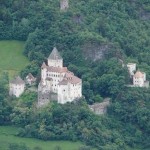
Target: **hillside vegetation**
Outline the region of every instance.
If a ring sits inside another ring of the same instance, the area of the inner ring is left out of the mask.
[[[0,0],[0,40],[21,40],[25,41],[24,55],[32,62],[26,68],[21,71],[21,76],[24,77],[30,72],[40,78],[39,71],[43,60],[44,62],[55,45],[63,56],[65,65],[78,76],[83,79],[83,94],[86,98],[77,103],[61,105],[53,103],[49,105],[44,109],[38,110],[35,108],[36,98],[27,92],[17,100],[13,99],[10,103],[10,99],[7,94],[7,79],[3,78],[0,85],[1,92],[0,97],[1,104],[0,109],[2,113],[0,120],[0,124],[14,124],[22,128],[19,134],[21,136],[35,137],[45,140],[70,140],[74,141],[79,140],[89,145],[95,146],[100,150],[120,150],[138,149],[145,150],[150,148],[150,141],[149,137],[150,133],[150,105],[149,101],[150,97],[150,88],[129,88],[124,85],[131,83],[128,72],[126,67],[123,68],[121,63],[133,62],[137,63],[137,69],[146,72],[147,76],[147,80],[150,80],[150,12],[149,5],[150,7],[150,0],[69,0],[70,8],[66,11],[60,11],[59,6],[59,0]],[[92,104],[96,102],[101,102],[104,97],[111,97],[111,105],[106,116],[97,116],[89,111],[87,104]]]
[[[57,141],[45,142],[40,140],[28,138],[21,138],[16,136],[16,135],[18,131],[18,129],[14,127],[2,126],[0,126],[0,150],[8,150],[8,146],[12,144],[25,145],[33,150],[36,150],[37,147],[37,149],[38,150],[38,148],[42,148],[42,150],[54,150],[58,147],[59,148],[60,146],[61,150],[77,150],[84,145],[80,144],[82,143],[76,142],[59,141]]]
[[[4,72],[8,72],[10,77],[14,77],[12,76],[16,75],[29,64],[29,62],[27,58],[23,55],[24,46],[24,42],[14,41],[0,41],[0,73]]]

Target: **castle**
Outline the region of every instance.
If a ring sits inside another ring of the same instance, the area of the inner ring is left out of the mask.
[[[136,72],[136,64],[134,63],[128,63],[127,66],[131,79],[132,77],[133,83],[133,87],[149,87],[149,81],[146,80],[146,73],[144,72],[142,72],[138,70]]]
[[[69,71],[67,68],[68,67],[63,67],[63,59],[56,48],[54,46],[54,48],[51,53],[47,60],[47,65],[44,61],[41,67],[41,80],[38,87],[38,105],[39,107],[46,104],[51,100],[55,100],[59,103],[63,104],[67,102],[71,102],[75,100],[76,99],[80,99],[78,98],[82,97],[82,80],[74,75],[74,73]]]

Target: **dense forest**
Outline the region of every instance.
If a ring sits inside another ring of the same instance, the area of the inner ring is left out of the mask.
[[[128,88],[125,85],[131,82],[126,67],[122,67],[122,63],[133,62],[137,63],[139,69],[146,72],[148,81],[150,78],[150,0],[69,0],[69,9],[66,11],[60,11],[59,4],[59,0],[0,0],[0,40],[16,40],[25,41],[24,55],[28,57],[31,63],[20,73],[23,78],[30,72],[34,75],[40,78],[40,67],[43,61],[47,58],[54,46],[56,46],[63,56],[65,65],[78,76],[83,79],[83,94],[85,97],[80,102],[62,105],[52,103],[45,108],[37,110],[35,106],[36,100],[36,93],[31,93],[27,91],[17,100],[8,96],[8,79],[7,75],[2,76],[0,80],[0,125],[12,124],[21,127],[18,135],[39,138],[45,140],[63,140],[82,141],[89,145],[96,147],[100,150],[125,150],[137,148],[144,150],[150,148],[150,138],[150,88]],[[103,116],[97,116],[89,110],[87,104],[92,104],[96,102],[101,102],[106,97],[111,97],[111,105],[108,109],[107,115]]]

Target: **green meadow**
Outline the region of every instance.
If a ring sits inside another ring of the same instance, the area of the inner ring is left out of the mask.
[[[61,147],[61,150],[78,150],[79,148],[79,147],[83,146],[82,143],[78,142],[61,141],[44,141],[36,139],[30,138],[24,138],[16,136],[16,134],[18,130],[17,128],[8,126],[0,126],[0,150],[6,150],[8,149],[8,145],[11,143],[22,144],[24,144],[30,148],[33,149],[36,147],[39,147],[43,149],[41,150],[56,150],[54,149],[58,146]]]
[[[23,55],[24,44],[26,43],[19,41],[0,41],[0,75],[3,72],[7,72],[9,73],[9,77],[12,77],[16,75],[29,64],[29,63],[28,59]]]

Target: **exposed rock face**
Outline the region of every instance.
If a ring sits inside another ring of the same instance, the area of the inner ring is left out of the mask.
[[[74,15],[73,17],[73,21],[77,24],[81,24],[83,21],[83,16],[81,15]]]
[[[103,58],[104,58],[105,51],[106,52],[112,47],[109,45],[105,44],[91,43],[87,43],[85,44],[84,45],[82,49],[83,53],[83,54],[86,60],[89,59],[93,61],[99,60]]]
[[[89,105],[89,107],[91,110],[91,112],[92,110],[95,114],[100,115],[106,114],[107,110],[107,108],[110,104],[110,98],[106,98],[102,103],[96,103],[92,105]]]
[[[144,5],[139,5],[138,2],[138,0],[127,0],[129,1],[131,5],[133,5],[134,8],[136,4],[138,8],[138,10],[137,11],[139,16],[141,20],[150,20],[150,11],[145,9],[143,6]],[[146,2],[145,0],[145,5],[149,6],[147,5],[149,5],[149,0],[147,0]],[[143,4],[144,4],[144,3],[143,2]],[[146,5],[146,3],[147,3],[147,4]]]

